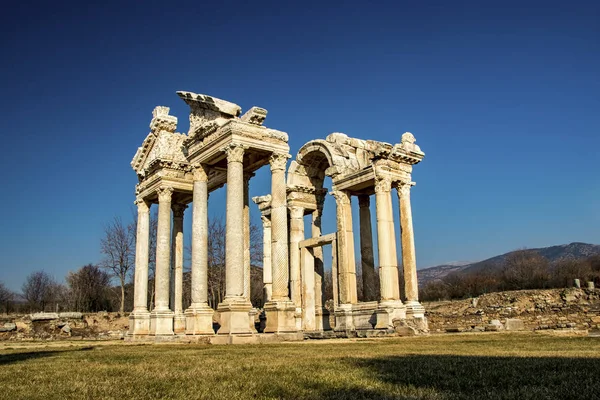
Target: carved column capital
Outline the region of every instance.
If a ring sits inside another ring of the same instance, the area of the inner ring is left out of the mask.
[[[144,200],[144,199],[139,198],[135,200],[134,203],[137,207],[137,210],[138,214],[149,213],[150,207],[149,203]]]
[[[391,179],[386,177],[376,177],[375,184],[375,188],[374,188],[376,193],[381,193],[390,192],[392,183]]]
[[[398,181],[396,185],[398,195],[399,199],[402,196],[409,196],[411,187],[415,185],[415,182],[406,182]]]
[[[271,222],[270,218],[264,215],[262,215],[261,218],[263,224],[263,228],[270,228],[271,226]]]
[[[359,195],[358,197],[359,203],[359,207],[362,208],[369,208],[370,206],[370,197],[367,195]]]
[[[172,207],[174,218],[183,218],[185,209],[189,208],[188,207],[186,204],[178,203],[174,203],[172,206]]]
[[[208,168],[203,164],[198,163],[193,165],[193,175],[194,181],[208,182]]]
[[[174,191],[174,187],[168,187],[162,186],[164,187],[160,187],[157,191],[159,202],[170,202]]]
[[[339,190],[335,190],[329,193],[336,199],[337,204],[343,205],[347,205],[351,203],[350,196],[348,192]]]
[[[274,153],[270,156],[270,160],[269,160],[271,168],[271,171],[280,170],[285,170],[287,162],[287,159],[291,157],[289,154],[279,153]]]
[[[304,209],[303,207],[295,206],[291,206],[290,208],[289,206],[290,213],[290,217],[293,219],[302,219],[304,215]]]
[[[239,144],[232,143],[222,149],[227,155],[227,163],[237,162],[242,163],[246,146]]]

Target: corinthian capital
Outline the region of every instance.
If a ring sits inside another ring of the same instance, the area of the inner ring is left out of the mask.
[[[401,196],[407,197],[410,195],[410,191],[411,187],[415,185],[415,182],[405,182],[399,181],[396,186],[399,199]]]
[[[350,198],[350,196],[346,191],[336,190],[329,193],[335,198],[338,205],[347,205],[351,203]]]
[[[245,146],[238,144],[233,143],[221,149],[227,154],[227,163],[237,162],[242,163],[245,150]]]
[[[281,153],[273,153],[271,156],[269,162],[270,160],[271,171],[280,170],[285,170],[285,168],[287,163],[287,159],[291,157],[289,154]]]
[[[157,191],[159,202],[159,203],[166,202],[170,202],[174,189],[171,187],[160,187]]]
[[[391,190],[391,185],[392,183],[390,178],[384,177],[376,177],[375,184],[375,193],[385,193],[385,192],[389,193]]]
[[[137,207],[137,210],[138,214],[147,213],[149,212],[150,207],[148,203],[143,199],[142,198],[138,198],[134,203]]]
[[[208,182],[208,168],[203,164],[198,163],[193,166],[193,173],[194,181]]]
[[[172,207],[174,218],[183,218],[185,209],[189,208],[188,207],[186,204],[176,203],[172,205]]]
[[[293,219],[302,219],[304,215],[304,209],[303,207],[295,206],[291,206],[290,208],[289,206],[290,213],[290,217]]]
[[[266,229],[271,227],[271,219],[269,217],[262,215],[261,218],[263,224],[263,228]]]

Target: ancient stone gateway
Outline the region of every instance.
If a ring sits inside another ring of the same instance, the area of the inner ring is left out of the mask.
[[[136,185],[136,202],[138,209],[134,306],[130,319],[129,338],[216,335],[247,337],[258,336],[254,326],[255,310],[250,302],[249,182],[256,170],[269,164],[271,172],[271,194],[253,198],[262,214],[264,247],[263,274],[266,325],[263,332],[287,339],[301,339],[303,332],[320,332],[334,329],[339,336],[390,330],[394,320],[424,322],[424,310],[418,300],[415,254],[410,198],[412,166],[424,158],[411,133],[404,133],[401,143],[394,145],[375,141],[354,139],[340,133],[332,133],[324,140],[312,140],[302,147],[286,172],[289,150],[287,133],[262,126],[268,111],[254,106],[243,115],[238,105],[212,97],[188,92],[177,93],[190,107],[188,134],[176,133],[177,118],[170,115],[168,107],[155,107],[150,125],[151,130],[131,162],[140,182]],[[213,329],[214,310],[208,305],[208,195],[226,184],[226,296],[216,309],[220,326],[216,333]],[[193,205],[192,215],[191,306],[183,311],[183,217],[190,201]],[[148,311],[149,211],[152,204],[158,204],[158,217],[154,308]],[[324,297],[324,263],[322,246],[332,244],[332,261],[335,323],[331,327]],[[360,249],[362,270],[363,302],[358,302],[351,200],[357,197],[360,209]],[[322,186],[326,176],[331,177],[336,206],[337,232],[323,235],[320,227],[327,190]],[[392,189],[397,191],[400,208],[403,283],[399,278],[392,201]],[[375,269],[369,198],[374,193],[377,221],[379,280]],[[311,233],[306,236],[304,229],[304,215],[312,215]],[[400,284],[404,284],[405,302],[400,298]]]

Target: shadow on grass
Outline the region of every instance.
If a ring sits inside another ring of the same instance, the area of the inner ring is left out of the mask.
[[[89,346],[76,349],[61,349],[42,351],[25,352],[21,352],[9,354],[4,354],[0,355],[0,366],[14,363],[22,361],[32,360],[34,359],[43,358],[66,353],[84,351],[93,350],[94,347]]]
[[[364,383],[357,383],[357,386],[331,389],[317,383],[313,386],[320,394],[319,398],[328,400],[351,399],[395,399],[416,398],[469,399],[476,398],[488,400],[497,399],[600,399],[600,358],[579,358],[537,357],[533,358],[461,356],[412,355],[367,359],[350,358],[346,361],[353,366],[361,369],[366,382],[374,382],[373,388],[366,388]]]

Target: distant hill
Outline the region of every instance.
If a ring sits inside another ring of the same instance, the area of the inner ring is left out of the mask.
[[[508,256],[515,252],[513,251],[474,263],[450,263],[418,270],[419,285],[424,285],[429,282],[437,279],[441,279],[451,273],[460,272],[474,272],[497,268],[501,267]],[[536,252],[547,259],[551,262],[570,260],[575,260],[589,257],[593,255],[600,255],[600,245],[575,242],[574,243],[533,249],[525,249],[525,251],[532,252]]]

